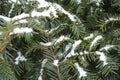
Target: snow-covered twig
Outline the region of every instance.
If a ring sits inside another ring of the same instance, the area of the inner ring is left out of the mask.
[[[13,3],[9,12],[8,13],[8,17],[10,17],[12,12],[14,8],[14,3]]]
[[[15,58],[15,64],[18,65],[19,63],[19,61],[27,61],[27,59],[23,56],[21,52],[16,53],[18,54],[18,57]]]
[[[48,60],[49,59],[44,59],[42,62],[41,68],[40,71],[40,77],[39,75],[38,80],[42,80],[43,70],[45,69],[43,69]]]
[[[79,73],[79,78],[86,76],[87,76],[87,72],[83,70],[84,69],[80,67],[78,63],[75,63],[75,65]]]

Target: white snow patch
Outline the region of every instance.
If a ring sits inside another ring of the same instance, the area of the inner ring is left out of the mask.
[[[10,17],[14,7],[14,3],[13,3],[9,12],[8,13],[8,17]]]
[[[56,44],[62,41],[66,40],[70,39],[69,38],[62,35],[63,36],[61,36],[57,39],[55,40],[55,44]]]
[[[45,13],[48,15],[49,13],[49,16],[51,12],[54,16],[54,17],[58,17],[57,14],[57,10],[60,11],[65,14],[69,17],[71,21],[75,22],[75,20],[76,22],[75,15],[70,14],[70,13],[62,8],[59,4],[47,2],[44,0],[40,1],[38,0],[40,4],[38,7],[38,8],[47,7],[51,7],[47,10],[49,11],[45,11],[48,13]],[[44,14],[44,15],[45,15],[45,14]]]
[[[32,28],[25,27],[23,28],[18,28],[18,27],[12,30],[14,31],[10,33],[10,35],[15,34],[20,34],[25,33],[29,33],[33,32]]]
[[[96,37],[95,38],[92,42],[90,46],[90,50],[91,50],[93,46],[97,43],[97,41],[103,38],[101,35],[99,35]]]
[[[85,37],[84,40],[87,40],[93,38],[94,34],[93,33],[89,35],[91,36],[89,36]]]
[[[87,76],[87,72],[83,70],[84,69],[80,67],[78,63],[75,63],[75,65],[79,73],[79,78],[86,76]]]
[[[21,52],[16,53],[18,54],[18,57],[16,57],[15,62],[16,65],[20,64],[19,63],[19,61],[27,61],[27,59],[23,56]]]
[[[83,52],[79,52],[80,56],[81,55],[85,54]]]
[[[84,51],[84,54],[89,54],[89,52],[88,51]]]
[[[51,42],[47,42],[47,43],[40,42],[41,45],[46,46],[51,46],[55,43]]]
[[[12,19],[5,16],[0,15],[0,18],[4,19],[6,21],[10,21]]]
[[[14,3],[12,2],[19,4],[20,4],[19,0],[8,0],[9,3]]]
[[[20,24],[20,23],[24,24],[22,23],[27,23],[29,22],[25,19],[21,20],[18,21],[14,23],[16,24]]]
[[[44,1],[46,0],[37,0],[40,4],[39,3],[38,8],[49,7],[51,3],[49,2]]]
[[[54,60],[53,63],[53,65],[58,66],[58,64],[59,60]]]
[[[82,42],[81,40],[77,40],[77,42],[76,40],[72,46],[72,48],[70,52],[71,53],[67,53],[69,54],[65,57],[65,61],[68,57],[69,58],[73,56],[78,55],[78,53],[75,53],[75,50],[78,45]]]
[[[54,39],[53,41],[45,43],[41,42],[40,43],[41,45],[48,46],[53,46],[55,43],[55,45],[60,42],[66,40],[70,39],[68,38],[70,37],[66,37],[62,35],[62,37],[61,35],[58,39]]]
[[[44,59],[42,62],[41,68],[40,71],[40,77],[39,75],[38,80],[42,80],[43,70],[45,69],[43,69],[48,60],[49,59]]]
[[[30,14],[23,13],[22,14],[15,16],[11,19],[14,21],[15,20],[22,19],[30,16],[28,15]]]
[[[0,35],[4,34],[2,33],[4,32],[0,32]]]
[[[103,65],[107,65],[109,63],[107,63],[105,54],[102,52],[96,51],[96,54],[100,55],[100,60],[103,61]]]
[[[114,45],[106,45],[106,46],[100,49],[100,51],[103,50],[107,50],[105,51],[109,50],[109,49],[114,47]]]
[[[70,42],[67,46],[66,44],[65,51],[65,52],[69,50],[70,49],[72,44]]]
[[[83,1],[80,0],[76,0],[77,4],[79,4]]]
[[[119,20],[119,18],[109,18],[110,21],[114,21]]]

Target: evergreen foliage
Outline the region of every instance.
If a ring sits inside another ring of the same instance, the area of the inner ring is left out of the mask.
[[[1,0],[0,3],[0,80],[120,80],[120,29],[119,25],[120,25],[120,0]]]

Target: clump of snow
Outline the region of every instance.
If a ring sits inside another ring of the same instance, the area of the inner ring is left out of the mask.
[[[69,50],[72,44],[70,42],[67,46],[66,44],[65,51],[65,52]]]
[[[58,39],[54,39],[53,41],[45,43],[41,42],[39,43],[42,45],[47,46],[51,46],[56,45],[56,44],[65,40],[68,40],[69,38],[70,37],[66,37],[62,35],[62,37],[61,35]]]
[[[2,33],[4,32],[0,32],[0,35],[4,34]]]
[[[88,54],[89,52],[88,51],[84,51],[84,54]]]
[[[110,21],[114,21],[119,20],[119,18],[109,18]]]
[[[79,52],[80,56],[81,55],[85,54],[83,52]]]
[[[91,1],[95,1],[97,6],[99,6],[101,1],[102,0],[93,0]]]
[[[94,36],[93,32],[92,34],[89,35],[91,36],[84,37],[84,40],[86,40],[90,39],[94,37]]]
[[[9,3],[15,3],[20,4],[19,0],[8,0]]]
[[[30,14],[23,13],[22,14],[15,16],[11,19],[14,20],[12,21],[22,19],[30,16],[28,15]]]
[[[18,57],[16,57],[15,62],[16,65],[20,64],[19,63],[19,61],[27,61],[27,59],[23,56],[21,52],[16,53],[18,54]]]
[[[16,24],[20,24],[20,23],[24,24],[22,23],[27,23],[29,22],[25,19],[21,19],[23,20],[20,20],[16,22],[14,23]]]
[[[40,77],[39,75],[38,80],[42,80],[43,70],[45,69],[43,69],[48,60],[49,59],[44,59],[42,62],[41,68],[40,71]]]
[[[25,33],[29,33],[33,32],[33,29],[31,28],[26,27],[22,28],[18,28],[18,27],[12,30],[14,31],[10,33],[10,35],[15,34],[20,34]]]
[[[65,60],[70,57],[77,55],[79,54],[74,52],[76,51],[75,50],[78,45],[82,42],[81,40],[77,40],[77,42],[76,40],[72,46],[72,50],[71,48],[70,54],[69,52],[65,58]]]
[[[100,60],[103,61],[103,65],[107,65],[108,64],[106,59],[107,59],[104,53],[102,52],[96,51],[96,54],[100,55]]]
[[[11,19],[11,18],[4,16],[0,15],[0,18],[4,19],[4,20],[9,22]]]
[[[79,78],[87,76],[87,72],[83,70],[84,69],[80,67],[78,63],[75,63],[75,65],[79,73]]]
[[[101,35],[99,35],[96,37],[95,38],[92,42],[90,46],[90,50],[91,50],[93,46],[97,43],[97,41],[103,38]]]
[[[38,8],[47,7],[51,7],[47,10],[49,11],[43,12],[46,13],[48,15],[49,13],[49,16],[51,12],[54,16],[54,17],[58,17],[57,14],[57,10],[60,11],[65,14],[69,17],[71,21],[75,22],[76,21],[75,16],[75,15],[70,14],[70,13],[62,8],[59,4],[47,2],[44,0],[40,1],[38,0],[39,4],[40,3],[38,7]],[[45,14],[44,13],[44,15],[45,15]]]
[[[57,39],[55,40],[55,44],[56,44],[62,41],[66,40],[70,39],[69,38],[62,35],[63,36],[61,36]]]
[[[51,46],[55,43],[51,42],[47,42],[47,43],[40,42],[41,45],[46,46]]]
[[[54,60],[53,63],[53,65],[58,66],[58,64],[59,60]]]
[[[49,7],[51,3],[49,2],[44,1],[46,0],[37,0],[40,4],[39,3],[38,8]]]
[[[83,1],[80,0],[76,0],[77,4],[79,4]]]
[[[106,46],[100,49],[100,51],[103,50],[107,50],[105,51],[109,50],[109,49],[114,47],[114,45],[106,45]]]

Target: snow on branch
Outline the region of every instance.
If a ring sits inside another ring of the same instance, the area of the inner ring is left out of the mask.
[[[106,46],[100,49],[100,51],[103,50],[107,50],[105,51],[109,50],[109,49],[114,47],[114,45],[106,45]]]
[[[54,60],[53,63],[53,65],[58,66],[58,64],[59,60]]]
[[[90,49],[91,50],[93,46],[97,43],[97,41],[103,38],[101,35],[97,35],[99,36],[95,37],[95,39],[91,42]]]
[[[43,70],[45,69],[43,69],[48,60],[49,59],[44,59],[42,62],[41,68],[40,71],[40,77],[39,75],[38,80],[42,80]]]
[[[15,34],[20,34],[25,33],[29,33],[33,32],[33,29],[31,28],[26,27],[18,28],[18,27],[14,29],[12,30],[14,31],[10,32],[10,35]]]
[[[48,13],[52,13],[54,17],[58,17],[57,14],[57,10],[67,15],[70,19],[70,20],[74,22],[78,20],[75,19],[76,16],[70,13],[61,7],[59,4],[48,2],[44,0],[39,1],[39,0],[37,1],[41,4],[38,5],[38,8],[47,7],[49,7],[48,11],[46,11],[47,16],[48,14]],[[44,13],[45,13],[45,12],[44,11]],[[51,14],[49,14],[49,15],[50,15]]]
[[[9,12],[8,13],[8,17],[10,17],[14,7],[14,3],[13,3]]]
[[[19,63],[19,61],[27,61],[27,59],[23,56],[21,52],[16,53],[18,54],[18,57],[15,58],[15,64],[18,65]]]
[[[41,45],[46,46],[51,46],[56,45],[56,44],[65,40],[69,40],[71,38],[67,37],[66,37],[62,35],[62,37],[61,35],[58,39],[54,39],[53,41],[45,43],[41,42],[40,43]]]
[[[75,50],[78,45],[79,47],[79,45],[82,41],[81,40],[77,40],[77,42],[76,40],[72,46],[72,50],[71,48],[70,54],[69,52],[65,58],[65,61],[68,57],[69,58],[73,56],[78,55],[78,53],[75,53]]]
[[[94,34],[92,33],[91,32],[90,36],[84,37],[84,40],[86,40],[90,39],[94,37]]]
[[[60,12],[61,12],[67,15],[71,21],[76,22],[76,21],[81,22],[79,19],[80,18],[76,18],[78,17],[70,13],[60,6],[59,4],[48,2],[44,0],[38,0],[39,3],[38,8],[47,7],[48,7],[47,11],[46,8],[43,12],[39,12],[35,10],[32,11],[30,15],[26,13],[23,13],[15,16],[11,18],[9,18],[12,11],[14,7],[14,3],[11,8],[11,9],[8,14],[8,17],[0,15],[0,18],[2,18],[6,21],[10,22],[11,21],[18,21],[20,22],[17,22],[17,24],[22,23],[27,23],[27,19],[26,21],[25,18],[30,17],[38,17],[42,16],[47,17],[51,17],[51,13],[56,19],[58,17],[57,13]],[[17,0],[12,0],[12,2],[17,2]],[[24,21],[20,21],[21,19],[24,19]]]
[[[107,65],[108,63],[107,62],[107,58],[103,52],[97,51],[96,50],[96,54],[100,55],[100,60],[103,61],[103,65]]]
[[[76,63],[75,64],[75,65],[79,73],[79,78],[86,76],[87,76],[87,72],[83,70],[83,68],[78,65],[80,64]]]

